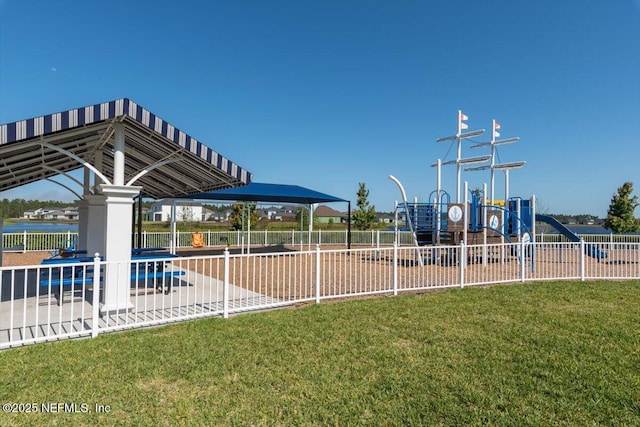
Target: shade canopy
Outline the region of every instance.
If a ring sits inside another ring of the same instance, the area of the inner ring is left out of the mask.
[[[349,202],[347,200],[296,185],[261,183],[253,182],[245,186],[214,191],[199,193],[180,197],[198,200],[222,200],[245,201],[286,203],[306,204],[310,204],[334,202]]]
[[[156,199],[232,187],[249,183],[251,179],[251,173],[227,159],[202,143],[129,99],[125,98],[0,125],[0,192],[70,172],[83,167],[93,167],[107,177],[114,176],[114,136],[117,125],[124,128],[125,147],[124,178],[127,184],[142,186],[142,195]]]

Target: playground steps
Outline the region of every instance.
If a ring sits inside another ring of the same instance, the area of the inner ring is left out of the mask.
[[[435,244],[436,242],[436,237],[437,237],[436,233],[430,230],[427,231],[423,230],[419,230],[415,232],[416,236],[416,239],[418,243],[418,245],[422,246]]]

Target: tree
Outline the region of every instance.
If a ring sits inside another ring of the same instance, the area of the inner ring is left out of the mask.
[[[634,211],[640,204],[637,196],[630,197],[633,190],[633,182],[625,182],[622,186],[618,188],[617,193],[612,197],[607,216],[604,223],[604,227],[615,233],[635,232],[640,229],[640,221],[634,217]]]
[[[255,203],[237,203],[231,206],[232,211],[231,215],[229,219],[231,226],[233,230],[247,230],[249,225],[247,219],[247,207],[250,213],[249,217],[251,220],[250,225],[251,229],[255,229],[257,224],[259,215],[258,214]]]
[[[295,218],[297,223],[300,223],[302,219],[302,223],[308,226],[309,224],[309,219],[310,215],[308,206],[301,206],[296,210],[295,214]],[[314,221],[315,223],[315,219],[314,217]]]
[[[370,191],[366,189],[365,183],[359,183],[359,189],[357,193],[357,203],[358,209],[353,212],[352,218],[354,223],[354,227],[360,230],[370,229],[376,217],[375,206],[369,206],[368,196]]]

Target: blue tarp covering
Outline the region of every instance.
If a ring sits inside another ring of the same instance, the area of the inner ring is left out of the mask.
[[[222,200],[245,201],[286,203],[309,204],[333,202],[347,202],[347,200],[296,185],[292,185],[261,183],[253,182],[245,186],[209,192],[193,194],[182,197],[197,200]]]

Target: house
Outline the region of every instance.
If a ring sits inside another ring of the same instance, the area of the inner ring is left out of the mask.
[[[176,221],[203,221],[204,211],[202,203],[195,202],[187,200],[176,200]],[[147,221],[171,221],[171,212],[173,201],[170,199],[162,199],[152,204],[147,214]]]
[[[208,213],[207,220],[209,221],[224,222],[228,222],[230,217],[232,214],[232,210],[230,209],[225,209],[227,210],[219,211],[211,211],[209,215]]]
[[[265,218],[271,221],[274,220],[282,220],[282,212],[281,208],[277,208],[272,206],[273,207],[267,208],[262,210],[261,217]]]
[[[378,213],[377,216],[377,221],[380,223],[389,224],[393,224],[394,222],[394,215],[391,213]]]
[[[337,224],[342,222],[343,218],[347,215],[343,213],[324,205],[320,205],[314,212],[314,220],[319,223],[333,223]]]
[[[78,220],[79,218],[78,208],[76,207],[68,207],[63,209],[63,213],[64,219],[71,220]]]
[[[295,217],[297,209],[298,208],[290,206],[286,206],[278,207],[272,206],[260,210],[260,216],[270,221],[295,221]]]
[[[23,212],[22,218],[27,219],[39,219],[39,217],[42,212],[42,208],[37,208],[39,209],[32,210],[28,210]]]
[[[45,220],[78,220],[78,211],[77,207],[69,207],[65,208],[55,207],[47,207],[45,208],[39,208],[34,210],[30,210],[23,212],[22,218],[28,219]]]

